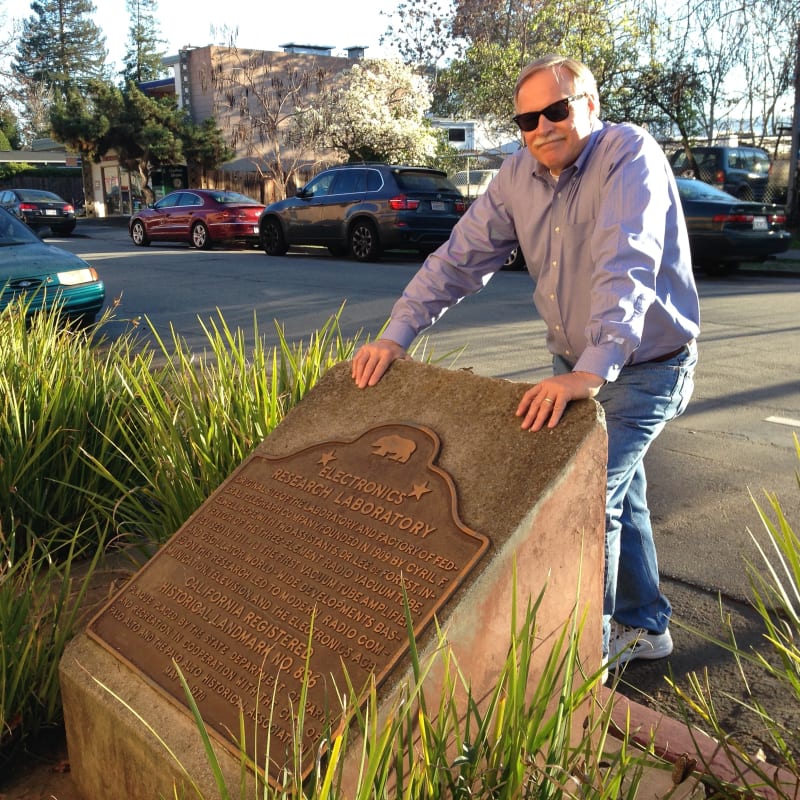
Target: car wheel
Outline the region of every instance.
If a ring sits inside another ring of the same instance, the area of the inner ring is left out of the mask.
[[[274,219],[266,219],[261,226],[261,241],[264,252],[270,256],[280,256],[285,254],[288,249],[283,232],[278,221]]]
[[[380,245],[376,228],[369,220],[360,220],[355,222],[350,230],[350,250],[354,258],[360,261],[365,262],[377,261],[380,257],[381,253]]]
[[[516,246],[511,252],[505,261],[502,267],[502,270],[521,270],[525,269],[525,264],[524,257],[520,249]]]
[[[198,249],[206,250],[211,248],[212,243],[210,238],[208,229],[204,223],[198,222],[192,227],[191,234],[192,245]]]
[[[131,229],[131,236],[132,240],[135,245],[144,247],[150,245],[150,240],[147,234],[144,224],[139,220],[135,220],[132,224]]]

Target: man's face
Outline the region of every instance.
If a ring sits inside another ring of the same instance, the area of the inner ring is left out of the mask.
[[[569,114],[565,120],[554,123],[541,114],[535,130],[522,133],[526,146],[535,158],[556,175],[576,161],[582,151],[590,133],[596,103],[592,96],[575,99],[569,106]],[[516,102],[516,113],[520,114],[533,111],[540,111],[555,102],[575,94],[573,76],[566,70],[543,69],[532,74],[520,87]]]

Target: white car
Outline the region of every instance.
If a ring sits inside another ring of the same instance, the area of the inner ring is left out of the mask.
[[[495,169],[470,169],[457,172],[450,178],[452,182],[463,196],[469,201],[473,200],[483,193],[499,170]],[[503,267],[504,270],[521,270],[525,268],[524,258],[519,248],[514,248],[511,252]]]
[[[493,177],[498,173],[499,169],[471,169],[459,171],[452,176],[451,181],[466,199],[473,200],[485,191]]]

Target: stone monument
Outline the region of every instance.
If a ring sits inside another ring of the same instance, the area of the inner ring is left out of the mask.
[[[576,610],[590,620],[580,640],[580,659],[587,674],[599,668],[602,588],[606,440],[601,408],[593,401],[574,402],[557,428],[534,433],[522,431],[513,413],[527,386],[411,362],[397,362],[376,387],[359,391],[351,381],[348,363],[335,367],[192,516],[68,646],[60,670],[69,753],[74,782],[84,797],[123,796],[132,800],[172,795],[172,784],[188,786],[184,767],[208,798],[217,793],[177,670],[188,682],[230,786],[238,785],[242,750],[266,779],[275,782],[292,749],[301,752],[305,775],[312,767],[321,742],[341,725],[341,697],[350,683],[362,701],[372,677],[376,682],[382,714],[397,691],[410,683],[409,628],[425,661],[439,645],[434,618],[479,701],[493,690],[506,657],[511,636],[511,609],[545,594],[538,615],[532,681],[539,675],[551,643]],[[434,668],[426,680],[426,694],[434,698],[443,676]],[[240,720],[244,720],[245,742],[239,739]]]

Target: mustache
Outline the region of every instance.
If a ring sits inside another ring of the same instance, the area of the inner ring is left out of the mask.
[[[559,141],[562,137],[557,134],[551,134],[543,136],[534,138],[531,142],[531,146],[535,147],[544,145],[553,142]]]

